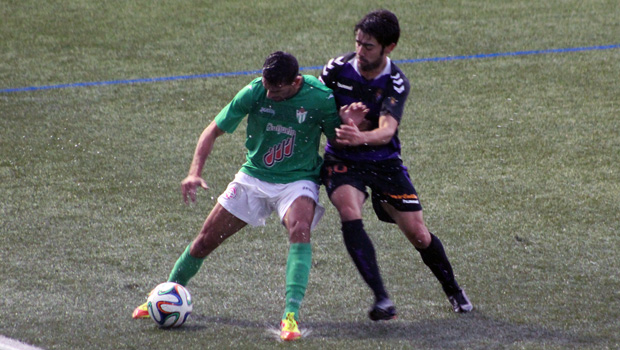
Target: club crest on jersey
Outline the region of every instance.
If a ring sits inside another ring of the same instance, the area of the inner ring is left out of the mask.
[[[380,88],[376,90],[375,95],[375,102],[379,102],[382,99],[383,95],[383,89],[380,89]]]
[[[304,122],[307,116],[308,112],[302,107],[300,109],[296,110],[296,115],[297,119],[300,124]]]

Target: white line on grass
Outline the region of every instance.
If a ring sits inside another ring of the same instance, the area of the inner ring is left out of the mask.
[[[1,335],[0,336],[0,350],[41,350],[43,349],[39,348],[23,343],[19,341],[8,338]]]

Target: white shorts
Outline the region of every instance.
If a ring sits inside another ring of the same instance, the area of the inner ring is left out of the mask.
[[[243,221],[253,226],[264,226],[266,218],[270,216],[273,211],[277,211],[281,222],[288,209],[297,197],[304,196],[311,198],[315,201],[316,205],[314,216],[311,226],[311,230],[316,226],[322,217],[325,211],[324,207],[319,202],[319,185],[309,180],[301,180],[285,184],[276,184],[263,181],[239,171],[235,176],[234,180],[229,184],[225,192],[218,197],[218,202],[229,212]]]

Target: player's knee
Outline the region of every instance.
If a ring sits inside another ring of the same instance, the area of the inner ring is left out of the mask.
[[[359,219],[361,219],[361,212],[356,207],[349,205],[342,205],[338,207],[337,208],[338,212],[340,216],[341,221],[344,222]]]
[[[413,225],[409,225],[403,232],[407,237],[408,239],[416,248],[423,249],[429,246],[431,242],[431,236],[428,230],[425,225],[421,224],[415,224]]]

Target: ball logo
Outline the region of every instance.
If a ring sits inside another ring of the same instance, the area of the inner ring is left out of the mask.
[[[224,198],[227,199],[232,199],[236,197],[237,193],[236,188],[234,187],[229,187],[224,194]]]

